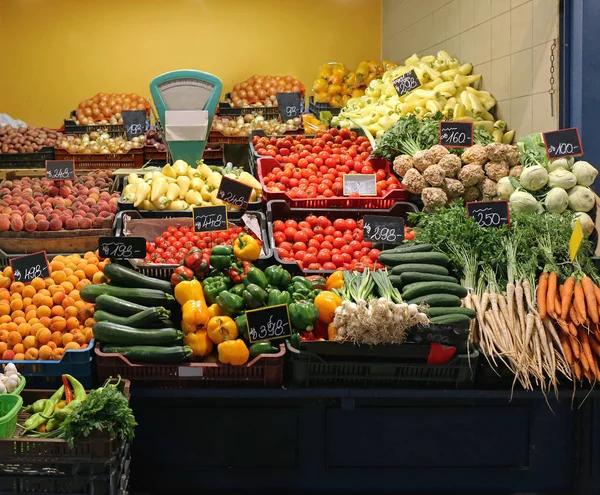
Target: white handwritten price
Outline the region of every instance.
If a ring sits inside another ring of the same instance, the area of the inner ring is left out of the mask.
[[[107,258],[131,258],[133,254],[133,246],[120,243],[116,243],[111,243],[103,244],[102,249],[102,257]]]
[[[286,116],[289,118],[293,118],[297,116],[298,114],[298,108],[294,106],[286,106],[285,111]]]
[[[212,214],[196,217],[195,222],[196,231],[200,232],[206,229],[221,227],[224,223],[224,219],[222,214]]]
[[[66,179],[70,177],[70,172],[69,168],[65,168],[63,169],[58,169],[48,170],[47,173],[47,178],[55,180],[56,179]]]
[[[475,220],[480,227],[488,227],[497,226],[501,225],[503,221],[506,222],[508,218],[501,217],[500,214],[494,212],[489,214],[491,208],[485,208],[472,211],[471,215]]]
[[[252,328],[249,330],[250,336],[252,341],[257,341],[267,339],[272,339],[281,337],[286,335],[286,328],[289,327],[289,323],[285,321],[279,319],[275,321],[273,315],[271,315],[266,325],[261,325],[258,330]]]
[[[394,80],[393,79],[393,84],[399,96],[401,96],[421,86],[421,84],[413,71],[412,71]]]
[[[461,145],[466,143],[467,139],[467,135],[463,132],[453,129],[449,129],[443,133],[442,138],[445,143],[450,144]]]
[[[370,224],[366,224],[363,229],[369,236],[372,242],[394,243],[397,241],[398,237],[396,230],[392,228],[376,226],[373,230]],[[373,231],[371,234],[371,229]]]
[[[127,134],[130,136],[137,136],[143,133],[144,132],[143,127],[141,124],[132,124],[127,127]]]
[[[228,191],[220,190],[219,193],[219,199],[226,202],[231,204],[240,208],[246,206],[247,202],[247,198],[237,196],[233,193]]]
[[[574,145],[570,143],[559,143],[557,146],[551,145],[548,148],[548,152],[549,154],[558,156],[563,155],[567,155],[574,154]]]
[[[40,264],[27,268],[22,271],[20,269],[16,269],[14,273],[14,279],[18,281],[29,281],[39,277],[43,277],[43,268]]]

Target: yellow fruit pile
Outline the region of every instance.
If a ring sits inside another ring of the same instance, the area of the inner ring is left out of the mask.
[[[50,277],[45,279],[37,278],[26,284],[12,281],[12,268],[6,267],[0,274],[0,355],[3,360],[60,360],[66,350],[86,349],[92,337],[94,305],[83,301],[80,296],[80,291],[86,284],[106,282],[103,272],[106,261],[100,261],[97,255],[88,251],[83,257],[78,254],[66,256],[58,255],[49,263]]]

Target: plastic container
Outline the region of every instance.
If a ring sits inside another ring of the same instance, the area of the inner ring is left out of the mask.
[[[18,153],[14,154],[4,153],[0,153],[0,169],[26,169],[45,168],[45,160],[53,160],[55,156],[55,147],[44,147],[41,151],[32,153]]]
[[[286,342],[291,369],[292,384],[297,387],[343,387],[366,388],[441,388],[445,389],[472,388],[480,352],[472,347],[470,356],[463,354],[455,355],[447,364],[433,365],[407,361],[401,362],[397,359],[321,356],[313,352],[298,350]]]
[[[92,132],[104,133],[108,134],[112,138],[121,137],[125,137],[125,130],[123,124],[110,125],[112,124],[81,125],[77,125],[73,120],[65,119],[64,122],[64,133],[67,134],[79,135],[88,134]]]
[[[92,387],[91,355],[94,344],[93,338],[86,349],[74,350],[67,350],[64,354],[60,361],[39,360],[35,361],[31,360],[0,360],[0,368],[3,364],[14,363],[17,368],[19,373],[27,379],[28,387],[35,388],[45,389],[52,388],[57,389],[62,383],[62,374],[70,374],[79,380],[85,387],[90,388]]]
[[[267,220],[269,239],[273,252],[276,261],[292,273],[303,273],[307,275],[323,275],[332,273],[335,270],[304,270],[295,262],[287,262],[282,260],[279,256],[274,239],[273,222],[276,220],[286,220],[290,219],[298,221],[304,221],[307,216],[312,215],[320,216],[322,215],[333,221],[339,218],[352,218],[357,221],[367,215],[392,216],[397,216],[406,219],[409,213],[419,211],[413,204],[405,202],[395,202],[392,207],[385,209],[368,209],[370,210],[338,208],[334,209],[302,208],[290,207],[287,201],[281,200],[274,200],[267,203]]]
[[[232,107],[229,103],[223,102],[219,102],[217,110],[218,115],[222,117],[227,116],[235,117],[252,113],[254,114],[261,115],[266,119],[273,119],[281,117],[277,106],[271,107],[260,107],[256,106],[252,107],[244,107],[240,108]],[[229,99],[230,93],[228,93],[224,96]]]
[[[129,152],[120,154],[114,153],[100,154],[102,153],[70,154],[67,150],[60,148],[56,148],[55,153],[55,159],[60,160],[74,160],[76,169],[82,170],[99,169],[142,168],[144,164],[144,156],[142,148],[132,148]]]
[[[320,118],[320,112],[330,112],[332,116],[336,116],[341,113],[342,107],[331,107],[328,103],[316,102],[313,96],[309,96],[309,112],[318,118]]]
[[[155,146],[151,146],[145,145],[143,149],[144,151],[144,161],[145,163],[153,166],[156,165],[163,165],[167,163],[167,151],[159,151]]]
[[[154,388],[185,389],[196,388],[278,388],[282,386],[283,376],[284,356],[286,352],[284,344],[280,344],[280,349],[278,353],[270,354],[262,354],[250,360],[247,364],[240,366],[234,366],[215,363],[183,363],[175,365],[133,364],[121,354],[102,352],[99,343],[95,349],[98,372],[98,379],[101,381],[107,377],[119,375],[128,379],[135,387]]]
[[[17,417],[23,403],[23,399],[20,395],[6,394],[2,394],[0,397],[0,438],[4,439],[12,437],[16,429],[17,421]]]
[[[177,211],[149,211],[125,210],[117,213],[115,220],[115,236],[123,236],[123,215],[127,215],[134,219],[148,218],[149,219],[172,218],[191,218],[192,212],[188,211],[179,212]],[[145,275],[163,280],[170,280],[172,272],[178,265],[170,264],[149,264],[142,266],[136,266],[129,262],[132,268]],[[259,259],[264,262],[270,259],[273,255],[273,251],[271,241],[272,237],[267,230],[267,223],[265,214],[259,211],[249,211],[248,214],[255,216],[259,221],[263,245],[261,255]],[[238,225],[242,224],[242,219],[244,212],[228,212],[228,220],[232,223]]]

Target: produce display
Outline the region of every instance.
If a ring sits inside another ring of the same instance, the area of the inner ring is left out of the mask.
[[[106,133],[93,132],[89,134],[85,134],[80,137],[70,136],[66,136],[57,143],[57,148],[65,149],[70,153],[75,154],[98,153],[102,154],[115,153],[119,154],[126,153],[132,149],[143,147],[146,140],[145,136],[135,137],[130,141],[123,137],[112,138]]]
[[[51,231],[99,228],[106,222],[113,220],[117,209],[118,193],[110,193],[113,182],[111,171],[95,171],[82,175],[78,175],[75,181],[69,180],[57,182],[40,178],[24,178],[12,181],[6,180],[0,183],[0,232],[11,231],[15,232]]]
[[[104,125],[109,124],[114,125],[119,124],[123,124],[122,115],[122,110],[145,110],[149,113],[150,109],[150,105],[147,99],[134,93],[130,94],[104,93],[99,93],[94,96],[79,103],[73,120],[79,125],[91,125],[95,124]]]
[[[255,75],[240,83],[235,84],[228,97],[223,102],[229,103],[231,107],[239,108],[246,107],[274,107],[278,106],[276,96],[277,93],[290,92],[300,92],[304,96],[305,90],[303,83],[291,76],[263,76]]]
[[[173,165],[167,164],[160,170],[145,173],[141,178],[137,173],[129,173],[127,186],[123,189],[123,201],[133,203],[134,207],[144,210],[186,210],[193,206],[224,205],[225,203],[216,197],[223,176],[239,181],[253,188],[249,202],[256,202],[262,198],[262,189],[260,183],[248,172],[232,167],[227,167],[218,171],[204,164],[201,160],[197,162],[196,167],[192,167],[182,160],[178,160]],[[227,206],[232,209],[239,209],[231,205]]]
[[[62,133],[45,128],[23,127],[15,128],[9,125],[2,125],[0,128],[0,154],[10,154],[40,152],[45,147],[53,147],[63,137]]]
[[[283,134],[289,132],[298,131],[302,123],[302,119],[298,117],[291,119],[284,123],[277,119],[272,119],[268,120],[260,115],[246,114],[235,119],[226,117],[220,117],[216,116],[213,120],[211,131],[219,131],[225,136],[248,136],[252,130],[260,129],[269,135]]]

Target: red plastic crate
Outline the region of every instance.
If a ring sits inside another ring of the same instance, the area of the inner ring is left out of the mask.
[[[383,197],[347,197],[341,196],[326,198],[308,198],[300,199],[296,198],[292,199],[286,192],[276,191],[268,191],[263,179],[274,167],[284,167],[278,161],[271,157],[262,157],[257,160],[257,176],[262,185],[263,193],[263,201],[280,200],[286,201],[291,207],[298,208],[332,208],[385,209],[391,208],[397,201],[407,201],[408,197],[408,193],[401,184],[398,189],[390,191]],[[390,163],[383,159],[375,158],[369,158],[368,163],[372,166],[374,170],[384,169],[390,174]]]

